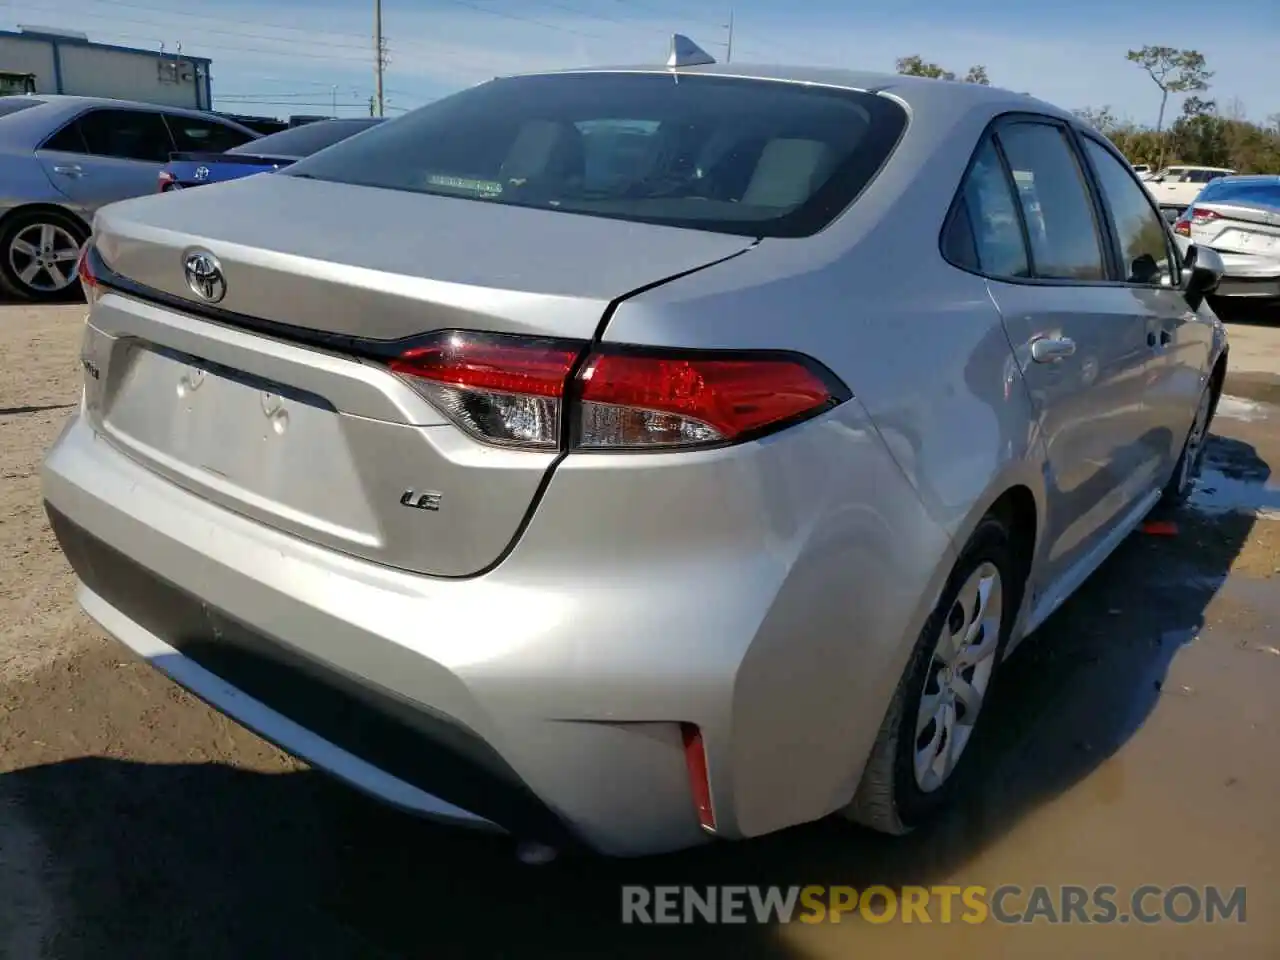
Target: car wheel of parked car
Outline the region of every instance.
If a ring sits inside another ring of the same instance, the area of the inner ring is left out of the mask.
[[[83,226],[71,217],[48,209],[14,213],[5,223],[0,233],[0,282],[9,293],[29,300],[48,301],[65,299],[76,291],[76,269],[80,250],[87,236]]]
[[[990,692],[1011,630],[1021,586],[1015,578],[1009,531],[1001,520],[990,515],[982,520],[955,566],[935,610],[926,623],[881,728],[855,797],[844,814],[861,824],[891,834],[905,834],[929,819],[948,802],[968,765],[969,745]]]
[[[1189,494],[1200,472],[1215,405],[1215,381],[1211,378],[1203,391],[1189,432],[1171,478],[1163,491],[1161,503],[1166,506],[1174,506],[1184,501]]]

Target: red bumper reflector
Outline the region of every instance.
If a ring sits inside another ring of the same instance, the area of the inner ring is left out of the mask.
[[[700,823],[704,829],[714,832],[716,828],[716,821],[712,802],[706,754],[699,727],[684,722],[681,727],[685,757],[691,790]]]

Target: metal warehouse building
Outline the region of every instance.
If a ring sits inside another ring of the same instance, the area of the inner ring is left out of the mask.
[[[92,42],[83,34],[38,27],[21,26],[17,31],[0,31],[0,72],[34,74],[36,93],[82,95],[132,100],[168,106],[211,109],[210,59]]]

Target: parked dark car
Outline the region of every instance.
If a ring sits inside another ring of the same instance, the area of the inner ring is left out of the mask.
[[[159,174],[158,191],[163,192],[236,179],[256,173],[278,170],[379,123],[381,118],[345,118],[317,121],[271,134],[224,152],[195,152],[175,153]]]

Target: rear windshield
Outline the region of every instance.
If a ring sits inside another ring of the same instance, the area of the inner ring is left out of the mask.
[[[1280,210],[1280,178],[1268,181],[1228,181],[1218,180],[1210,183],[1200,193],[1197,200],[1203,202],[1243,203],[1274,208]]]
[[[35,99],[0,97],[0,117],[6,116],[33,107],[43,104],[45,101]]]
[[[374,117],[356,119],[314,122],[268,135],[230,149],[226,153],[287,158],[306,157],[378,123]]]
[[[510,78],[491,81],[426,106],[290,167],[288,175],[750,236],[805,236],[823,228],[849,204],[883,165],[907,123],[905,111],[893,100],[867,93],[783,82],[689,75],[602,72]]]

